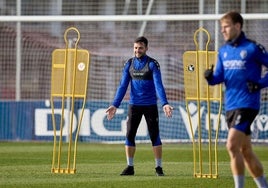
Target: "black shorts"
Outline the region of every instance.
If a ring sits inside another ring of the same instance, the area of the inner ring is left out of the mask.
[[[251,133],[250,127],[251,125],[258,113],[258,110],[254,109],[244,108],[240,108],[242,109],[238,109],[229,111],[226,112],[226,121],[229,129],[232,128],[234,128],[243,132],[247,135],[250,135]]]
[[[135,146],[135,139],[138,127],[141,121],[143,114],[144,116],[147,124],[148,130],[152,144],[153,145],[161,145],[161,143],[159,135],[159,120],[158,109],[157,105],[140,106],[138,105],[129,105],[128,114],[127,127],[127,131],[126,135],[128,143],[127,145],[131,145]]]

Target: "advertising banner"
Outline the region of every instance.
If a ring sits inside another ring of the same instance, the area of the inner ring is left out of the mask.
[[[23,101],[21,102],[0,102],[0,140],[22,140],[45,141],[53,141],[53,131],[51,106],[49,101]],[[79,141],[90,142],[101,142],[122,143],[125,139],[128,103],[124,101],[117,110],[116,116],[110,121],[107,120],[105,112],[110,102],[96,101],[87,101],[79,135]],[[185,106],[185,102],[172,102],[171,104],[174,108],[173,118],[166,118],[160,105],[159,108],[160,135],[163,142],[191,142],[192,138],[188,115]],[[253,141],[260,142],[266,142],[268,139],[268,117],[267,109],[268,103],[264,103],[260,112],[251,126]],[[149,142],[150,140],[146,124],[145,118],[143,117],[137,133],[136,142]],[[200,112],[202,119],[202,123],[201,127],[202,133],[202,137],[205,141],[208,137],[207,133],[208,129],[206,106],[201,106]],[[197,138],[198,119],[197,114],[197,104],[191,103],[190,113],[194,135]],[[228,131],[225,120],[224,114],[221,114],[218,138],[220,142],[226,140]],[[73,135],[77,129],[77,121],[81,114],[79,101],[75,106],[73,122]],[[70,135],[67,121],[70,111],[64,109],[63,136]],[[213,107],[211,113],[211,126],[212,132],[217,130],[217,111],[213,112]],[[61,117],[61,106],[56,104],[55,107],[55,114],[57,125],[59,125]],[[57,126],[57,136],[59,133],[60,127]]]

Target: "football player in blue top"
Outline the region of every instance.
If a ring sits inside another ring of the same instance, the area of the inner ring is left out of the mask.
[[[106,111],[108,120],[113,118],[125,95],[130,82],[130,97],[128,110],[127,129],[125,147],[127,162],[127,166],[120,175],[134,175],[134,156],[136,148],[135,145],[135,139],[138,127],[141,121],[143,115],[144,115],[147,125],[153,149],[156,167],[155,169],[156,175],[160,176],[164,175],[162,168],[162,144],[159,133],[159,120],[157,102],[157,97],[159,98],[164,112],[167,117],[171,117],[173,108],[168,102],[162,81],[159,63],[154,59],[148,56],[146,53],[148,49],[148,40],[143,36],[137,38],[134,42],[134,52],[135,56],[127,61],[124,66],[120,83],[111,106]]]
[[[250,126],[259,112],[261,99],[260,90],[268,86],[268,74],[261,76],[262,74],[263,66],[268,68],[268,54],[263,46],[247,38],[242,30],[243,24],[243,19],[240,13],[232,11],[225,14],[220,20],[221,28],[221,32],[226,43],[219,49],[217,64],[214,72],[213,67],[205,71],[204,75],[210,85],[225,83],[225,102],[226,120],[229,130],[226,146],[230,157],[230,164],[235,184],[235,188],[243,188],[244,184],[245,168],[247,168],[250,174],[259,188],[268,188],[267,182],[264,175],[263,167],[260,161],[253,151],[251,141],[251,131]]]

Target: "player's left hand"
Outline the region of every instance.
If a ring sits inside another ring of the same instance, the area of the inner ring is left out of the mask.
[[[172,115],[173,107],[168,104],[167,104],[163,106],[163,110],[167,118],[168,117],[172,117]]]
[[[252,93],[260,90],[261,89],[258,83],[252,82],[253,81],[249,81],[247,82],[247,86],[248,88],[250,93]]]

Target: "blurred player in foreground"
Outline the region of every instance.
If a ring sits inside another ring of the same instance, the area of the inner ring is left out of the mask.
[[[263,166],[253,151],[251,141],[251,131],[250,127],[258,113],[260,108],[260,90],[263,88],[268,86],[268,74],[261,78],[262,72],[262,65],[268,68],[268,54],[263,46],[247,38],[242,30],[243,24],[243,18],[238,12],[232,11],[225,14],[220,20],[221,28],[221,32],[226,43],[219,49],[218,60],[214,73],[213,70],[213,66],[209,69],[205,71],[204,75],[210,85],[214,85],[224,82],[226,88],[225,95],[225,103],[226,119],[229,130],[226,146],[230,157],[230,163],[235,185],[235,188],[244,188],[245,172],[246,167],[254,180],[258,188],[267,188],[268,186],[264,174]]]
[[[129,84],[131,85],[129,105],[128,110],[127,129],[125,147],[127,162],[127,166],[120,175],[134,175],[134,156],[136,148],[135,145],[135,139],[138,127],[141,121],[143,114],[147,123],[149,133],[152,144],[156,166],[155,170],[157,176],[164,176],[162,168],[162,145],[159,133],[159,119],[157,103],[157,95],[159,98],[164,112],[167,117],[171,117],[172,113],[173,107],[169,105],[166,96],[165,90],[162,83],[160,68],[159,63],[154,59],[148,56],[146,53],[148,49],[148,40],[144,37],[138,37],[134,42],[134,52],[135,56],[127,61],[124,66],[120,84],[117,90],[113,103],[106,111],[108,120],[112,119],[116,113],[116,109],[120,106],[121,102],[125,95]]]

